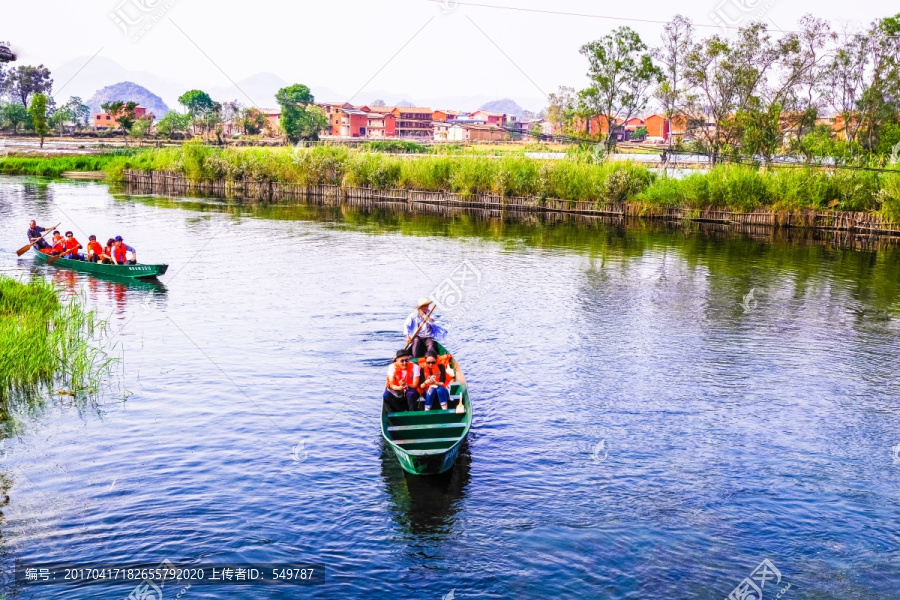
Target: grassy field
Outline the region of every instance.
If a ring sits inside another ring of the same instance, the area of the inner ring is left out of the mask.
[[[0,275],[0,422],[6,427],[10,427],[10,418],[18,409],[41,401],[56,391],[63,391],[78,398],[96,392],[102,376],[112,361],[91,343],[90,337],[105,326],[75,300],[63,302],[52,284],[38,278],[23,281]]]
[[[668,177],[644,165],[628,162],[593,163],[589,152],[572,152],[566,160],[541,161],[513,155],[491,158],[475,155],[442,155],[408,156],[343,147],[281,148],[216,148],[188,143],[180,148],[155,149],[111,159],[105,168],[113,179],[120,178],[123,168],[180,172],[191,180],[220,179],[268,181],[306,185],[334,185],[380,189],[399,188],[454,192],[466,197],[481,193],[600,202],[638,201],[650,207],[678,206],[688,208],[719,207],[745,211],[761,208],[780,210],[827,209],[854,211],[877,211],[892,219],[900,220],[900,167],[888,172],[842,169],[834,170],[812,167],[763,169],[748,165],[727,164],[681,177]]]
[[[0,157],[0,174],[15,175],[28,175],[50,177],[58,177],[65,171],[102,171],[115,159],[134,155],[142,151],[138,149],[117,149],[111,152],[99,154],[65,155],[27,156],[26,157],[14,156]]]

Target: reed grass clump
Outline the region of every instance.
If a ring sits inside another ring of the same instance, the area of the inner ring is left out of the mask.
[[[218,148],[194,141],[180,147],[151,150],[112,160],[107,169],[113,179],[120,178],[124,168],[179,172],[190,180],[221,179],[289,183],[305,186],[326,185],[380,189],[397,188],[453,192],[467,199],[480,194],[547,199],[601,203],[640,202],[648,207],[678,207],[697,210],[713,207],[745,212],[760,209],[783,210],[830,209],[846,211],[879,211],[885,216],[900,215],[899,172],[832,169],[818,167],[766,168],[740,164],[724,164],[678,177],[663,175],[637,162],[599,162],[589,147],[573,151],[566,160],[536,160],[507,153],[496,156],[440,153],[404,155],[375,151],[383,146],[368,144],[356,149],[340,146],[269,148]]]
[[[40,278],[23,281],[0,275],[0,414],[0,419],[5,422],[16,409],[42,400],[55,389],[62,389],[79,399],[96,393],[103,375],[107,372],[113,361],[91,342],[91,337],[105,327],[105,323],[98,321],[92,311],[87,311],[77,299],[62,302],[53,285]]]
[[[11,175],[24,175],[48,177],[59,177],[63,172],[72,171],[104,171],[116,158],[132,156],[137,153],[130,150],[121,150],[108,153],[91,155],[51,156],[31,157],[12,156],[0,157],[0,174]]]

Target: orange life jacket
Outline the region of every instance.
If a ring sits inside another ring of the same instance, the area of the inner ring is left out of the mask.
[[[73,237],[70,239],[66,239],[65,243],[65,247],[68,254],[72,254],[76,253],[79,248],[81,248],[81,244]]]
[[[103,249],[103,254],[110,257],[113,257],[114,246],[105,246]]]
[[[119,246],[117,245],[113,247],[113,256],[117,262],[122,263],[126,261],[127,257],[127,251],[124,245]]]
[[[100,256],[104,253],[103,248],[97,241],[90,241],[87,248],[89,255],[95,255]]]
[[[57,254],[65,252],[66,248],[66,245],[64,241],[56,241],[52,247],[51,252]]]
[[[419,359],[419,364],[421,372],[421,376],[420,380],[423,384],[420,388],[424,391],[425,388],[424,383],[429,377],[434,376],[437,384],[446,387],[454,380],[446,371],[451,356],[449,354],[439,357],[433,366],[428,365],[425,358]]]
[[[408,362],[405,370],[395,367],[393,374],[389,381],[390,385],[397,386],[401,384],[401,381],[405,380],[408,386],[413,387],[415,386],[415,371],[413,362]]]

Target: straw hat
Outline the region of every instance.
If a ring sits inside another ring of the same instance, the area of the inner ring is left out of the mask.
[[[418,309],[424,306],[428,306],[432,304],[433,302],[429,298],[425,297],[421,297],[418,301],[415,306]]]

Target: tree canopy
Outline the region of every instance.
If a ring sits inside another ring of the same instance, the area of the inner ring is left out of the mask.
[[[309,88],[301,84],[296,84],[280,89],[276,94],[276,100],[281,108],[280,127],[285,136],[292,142],[304,139],[318,139],[318,134],[327,124],[326,116],[319,108],[313,105],[314,98]]]

